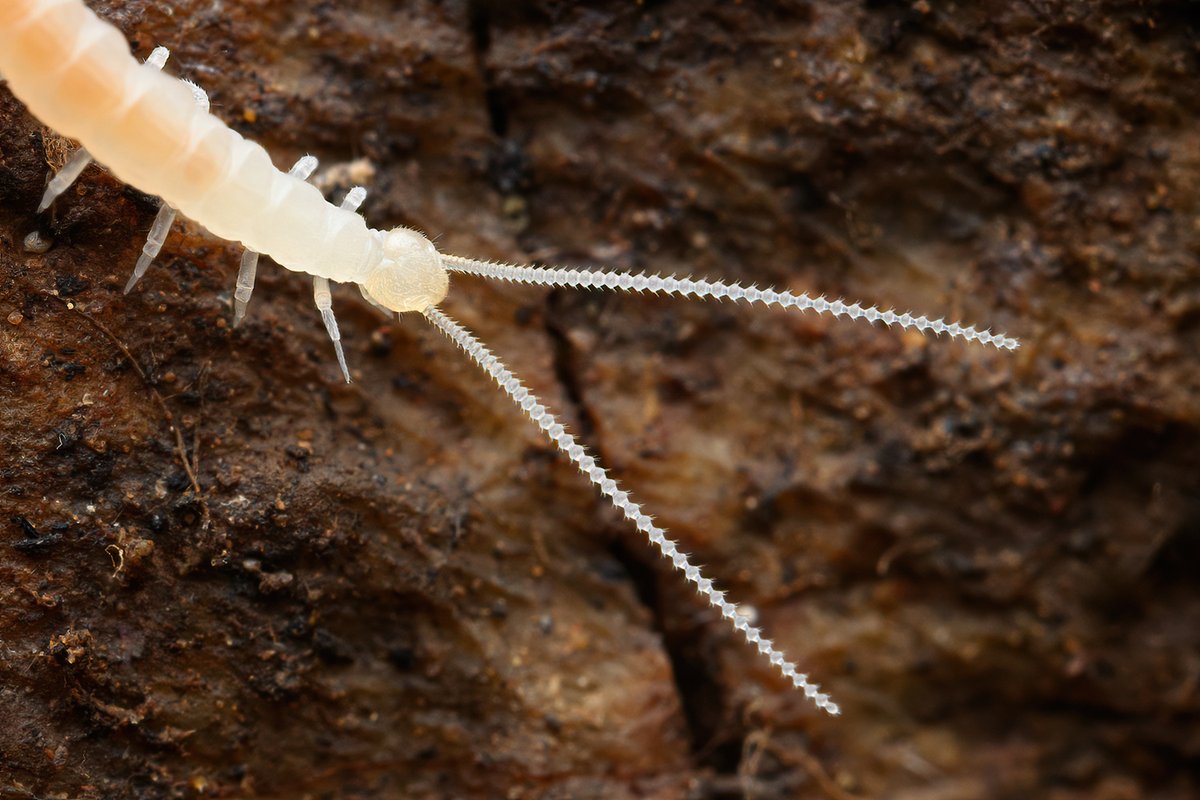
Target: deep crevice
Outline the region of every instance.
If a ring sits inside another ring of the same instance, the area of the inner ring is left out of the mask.
[[[672,624],[670,618],[679,619],[682,615],[667,608],[660,590],[659,555],[645,539],[627,525],[618,523],[621,535],[611,541],[608,550],[628,576],[638,599],[651,613],[653,628],[660,637],[672,668],[672,676],[687,728],[691,750],[697,766],[709,767],[721,773],[736,773],[741,757],[743,733],[729,733],[729,720],[722,715],[723,703],[713,701],[723,689],[705,652],[711,641],[706,637],[697,635],[698,629]],[[599,454],[601,450],[593,440],[596,424],[572,360],[572,347],[565,331],[555,321],[564,301],[561,291],[552,291],[548,298],[543,327],[552,344],[554,373],[579,423],[578,439],[592,452]],[[663,580],[681,579],[677,573],[669,572]],[[728,741],[718,742],[723,735]]]
[[[544,316],[543,328],[552,342],[553,369],[557,380],[563,386],[565,394],[575,413],[579,426],[578,435],[593,449],[587,441],[591,439],[596,429],[594,417],[584,398],[582,384],[571,363],[571,345],[565,331],[554,321],[562,304],[562,293],[558,290],[552,290],[547,297],[547,312]]]
[[[713,713],[725,704],[711,702],[723,689],[704,654],[708,639],[668,623],[668,613],[659,589],[658,555],[638,533],[621,525],[622,535],[613,539],[609,547],[610,554],[626,573],[639,601],[650,611],[653,627],[660,637],[672,669],[672,676],[688,734],[691,752],[697,765],[711,768],[721,773],[735,774],[738,768],[744,735],[739,733],[714,748],[714,742],[729,722]],[[571,344],[564,329],[554,321],[563,303],[563,293],[553,290],[548,297],[543,327],[551,342],[554,372],[578,423],[578,439],[593,453],[600,452],[593,439],[596,429],[595,418],[585,398],[582,383],[573,366]],[[510,128],[510,117],[501,91],[486,60],[492,41],[492,12],[488,0],[469,0],[468,13],[476,65],[482,80],[491,130],[500,139],[506,139]]]
[[[487,55],[491,46],[491,9],[487,0],[471,0],[468,4],[468,19],[476,65],[484,88],[484,98],[487,109],[491,130],[496,136],[502,138],[506,137],[509,129],[509,116],[500,91],[494,80],[494,75],[487,63]]]

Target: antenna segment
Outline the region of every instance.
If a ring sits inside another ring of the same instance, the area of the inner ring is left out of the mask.
[[[659,551],[694,587],[696,592],[726,620],[786,678],[819,708],[832,715],[841,713],[838,705],[803,673],[766,639],[737,605],[726,600],[724,592],[715,589],[711,580],[703,576],[699,570],[666,534],[617,483],[556,419],[553,415],[490,350],[461,325],[431,305],[423,315],[468,355],[549,439],[591,482]]]
[[[820,297],[815,299],[805,293],[798,294],[724,282],[603,270],[589,270],[526,266],[484,261],[449,255],[442,255],[443,266],[450,272],[468,274],[516,283],[577,288],[596,288],[637,292],[662,293],[701,299],[730,299],[806,310],[897,326],[980,342],[1004,350],[1015,350],[1021,345],[1018,339],[977,329],[957,322],[947,324],[943,319],[931,320],[927,317],[887,310]]]

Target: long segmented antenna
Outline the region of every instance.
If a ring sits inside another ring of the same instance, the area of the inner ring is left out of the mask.
[[[554,417],[504,364],[464,327],[435,308],[431,307],[423,312],[426,317],[481,367],[518,406],[598,489],[624,517],[632,522],[676,569],[681,570],[700,596],[711,606],[717,608],[724,618],[798,689],[819,708],[832,715],[840,714],[839,707],[801,672],[767,639],[763,638],[759,629],[751,625],[747,616],[707,579],[700,572],[667,536],[617,484],[599,464]]]
[[[1018,339],[977,329],[957,322],[947,324],[943,319],[931,320],[927,317],[864,306],[858,303],[847,304],[841,300],[814,299],[807,294],[746,287],[733,283],[611,271],[525,266],[483,261],[450,255],[442,255],[443,264],[448,271],[479,276],[517,283],[578,288],[597,288],[641,292],[663,293],[700,298],[731,299],[825,313],[893,325],[948,335],[993,346],[999,349],[1015,350],[1021,345]]]

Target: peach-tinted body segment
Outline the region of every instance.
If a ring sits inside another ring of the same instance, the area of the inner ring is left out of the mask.
[[[145,192],[153,194],[221,237],[241,242],[254,251],[270,255],[284,267],[339,281],[360,281],[379,261],[378,233],[370,230],[357,214],[334,207],[305,182],[279,171],[263,148],[246,140],[199,107],[189,87],[134,59],[121,33],[98,17],[79,0],[0,0],[0,70],[13,91],[39,119],[65,135],[79,139],[95,158],[118,177]]]
[[[0,28],[7,29],[12,29],[18,21],[29,17],[33,9],[47,5],[47,4],[38,0],[7,0],[0,4]]]
[[[172,176],[166,174],[177,156],[186,150],[193,118],[201,113],[190,91],[184,84],[149,68],[140,68],[144,88],[135,102],[111,121],[111,128],[96,135],[105,143],[92,148],[96,156],[104,162],[106,153],[114,171],[123,176],[121,167],[130,170],[131,155],[136,154],[140,174],[148,169],[161,174],[147,178],[131,174],[127,179],[144,190],[159,193],[170,188],[166,185]]]
[[[127,93],[127,68],[121,63],[111,58],[105,42],[97,41],[83,54],[75,65],[63,71],[57,86],[58,102],[72,109],[93,108],[98,116],[104,111],[111,111],[120,107]]]
[[[181,200],[186,194],[189,207],[195,207],[227,181],[231,165],[232,155],[227,144],[226,127],[209,114],[195,120],[191,134],[191,151],[179,162],[178,175],[181,188]]]

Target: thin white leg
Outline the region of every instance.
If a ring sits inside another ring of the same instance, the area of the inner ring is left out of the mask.
[[[332,297],[328,279],[317,276],[313,280],[314,301],[330,338],[333,343],[339,366],[347,383],[351,381],[341,342],[340,331],[332,307]],[[347,194],[341,204],[341,209],[349,211],[357,211],[366,197],[367,191],[362,187],[353,187]]]
[[[248,249],[242,255],[241,262],[236,281],[234,296],[234,312],[233,327],[238,327],[244,318],[248,304],[253,292],[256,276],[259,254]]]
[[[165,202],[159,210],[135,267],[124,289],[126,295],[130,292],[145,273],[160,251],[172,226],[177,214],[176,210]]]
[[[333,343],[339,366],[347,383],[351,381],[341,342],[341,335],[332,308],[332,299],[329,282],[325,277],[314,277],[313,283],[314,301],[330,338]]]
[[[45,211],[79,176],[93,160],[90,154],[85,148],[81,148],[74,153],[63,167],[51,180],[46,188],[38,208],[38,213]]]
[[[391,310],[377,301],[367,293],[363,285],[359,284],[358,288],[361,295],[365,301],[378,310],[388,319],[392,319],[395,315]]]
[[[348,191],[341,204],[341,209],[349,211],[356,212],[364,201],[367,195],[367,190],[363,187],[359,186],[355,186]]]
[[[152,52],[145,62],[145,64],[160,70],[163,69],[169,58],[170,52],[168,48],[161,46],[157,46]]]
[[[183,82],[191,91],[196,104],[202,111],[207,112],[210,110],[210,101],[206,91],[196,84],[188,80],[183,80]]]
[[[236,282],[234,296],[234,312],[233,327],[238,327],[245,317],[248,304],[252,296],[255,282],[259,258],[259,254],[247,249],[243,254]],[[315,157],[307,155],[297,161],[289,171],[292,176],[305,180],[314,172],[318,165],[318,161]]]
[[[38,208],[38,213],[44,212],[80,175],[92,161],[90,153],[84,148],[80,148],[71,157],[63,167],[51,180],[46,188]],[[147,60],[146,64],[157,69],[162,69],[169,57],[169,49],[162,47],[157,47]],[[207,99],[204,106],[207,110]]]
[[[177,215],[177,210],[164,202],[159,211],[134,269],[123,291],[128,294],[141,279],[161,250]],[[209,99],[205,91],[191,81],[184,81],[192,91],[197,106],[205,112],[209,109]],[[169,57],[169,50],[164,47],[157,47],[151,54],[146,63],[161,70]]]

